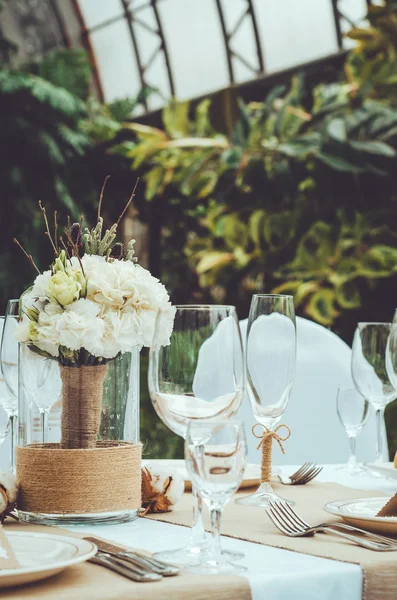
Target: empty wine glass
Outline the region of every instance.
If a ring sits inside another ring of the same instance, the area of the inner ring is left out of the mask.
[[[272,431],[280,420],[287,406],[294,378],[296,359],[296,329],[293,296],[257,294],[252,297],[247,329],[246,372],[247,376],[247,390],[254,415],[259,424]],[[235,500],[240,504],[259,506],[267,506],[270,501],[276,501],[281,499],[273,490],[270,482],[263,482],[254,494]]]
[[[347,434],[349,440],[350,454],[348,461],[342,468],[347,469],[354,474],[367,470],[361,466],[357,465],[356,454],[356,440],[367,420],[369,409],[369,402],[355,389],[339,388],[337,395],[337,412],[339,419]]]
[[[2,395],[1,402],[9,416],[10,422],[11,444],[11,468],[14,467],[16,425],[18,413],[18,343],[15,334],[19,319],[19,299],[13,299],[8,301],[5,316],[0,318],[1,334],[0,361],[2,376],[6,385],[7,392]]]
[[[176,306],[174,326],[169,345],[150,351],[148,379],[149,390],[153,405],[158,415],[171,430],[186,439],[188,425],[192,421],[226,418],[234,416],[240,406],[244,391],[244,376],[242,342],[236,310],[233,306],[214,305]],[[202,521],[201,510],[201,499],[197,498],[198,503],[194,502],[193,523],[190,544],[185,548],[158,554],[165,560],[185,565],[197,563],[200,553],[208,546]],[[159,311],[156,322],[153,347],[157,348],[156,339],[161,339],[162,315]],[[196,490],[193,484],[193,495]]]
[[[382,463],[382,435],[384,427],[384,413],[386,405],[397,397],[397,392],[390,378],[387,367],[387,352],[391,323],[358,323],[354,337],[352,352],[352,361],[351,366],[354,383],[357,389],[374,407],[376,414],[377,440],[376,447],[376,463]]]
[[[51,357],[38,353],[36,349],[31,349],[31,343],[20,342],[19,347],[19,378],[20,400],[27,403],[31,408],[35,407],[39,410],[41,425],[41,442],[45,444],[47,440],[48,422],[48,415],[53,405],[61,398],[62,384],[58,361]]]
[[[220,527],[222,511],[225,506],[239,487],[243,478],[246,460],[246,443],[243,423],[239,421],[196,422],[191,421],[188,426],[185,444],[185,456],[187,469],[193,484],[204,501],[208,506],[210,513],[212,529],[212,546],[200,564],[189,569],[193,572],[207,574],[230,573],[238,573],[246,570],[245,568],[228,562],[226,554],[222,553],[220,539]]]

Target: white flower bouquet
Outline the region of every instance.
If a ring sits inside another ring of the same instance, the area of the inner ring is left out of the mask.
[[[156,332],[156,344],[167,345],[173,328],[174,311],[165,288],[149,271],[137,264],[134,254],[134,239],[126,247],[121,243],[115,242],[118,225],[133,197],[134,191],[118,221],[103,233],[103,220],[100,213],[103,193],[102,189],[96,226],[92,230],[82,228],[82,222],[67,225],[63,236],[57,238],[56,214],[54,234],[50,230],[45,209],[40,205],[46,225],[46,234],[51,242],[55,257],[49,269],[37,275],[32,287],[25,291],[21,298],[21,319],[17,334],[18,340],[27,343],[35,353],[59,361],[63,386],[62,433],[61,447],[68,448],[95,447],[100,418],[102,392],[101,388],[106,374],[107,362],[135,348],[152,345],[157,314],[161,310],[162,318],[161,332]],[[81,403],[92,407],[85,421],[81,415]],[[71,439],[70,428],[76,432],[75,439]],[[95,392],[92,386],[93,379],[98,384]],[[92,432],[88,439],[84,431],[88,429]],[[22,249],[36,268],[33,259]],[[76,394],[77,387],[81,392]]]

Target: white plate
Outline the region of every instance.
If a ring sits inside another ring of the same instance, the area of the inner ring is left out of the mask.
[[[325,511],[341,518],[348,523],[367,530],[386,534],[397,535],[397,517],[377,517],[376,515],[386,503],[389,497],[377,498],[369,498],[342,500],[334,501],[329,503],[324,506]]]
[[[151,460],[143,460],[143,466],[157,466],[162,469],[170,468],[178,471],[185,480],[185,490],[191,490],[191,482],[185,464],[185,460],[181,459],[155,459]],[[251,487],[260,484],[260,465],[256,464],[248,464],[245,471],[244,478],[240,486],[240,489]],[[272,467],[272,475],[278,474],[282,471],[278,468]]]
[[[68,567],[85,561],[95,555],[97,551],[95,544],[82,539],[72,537],[23,531],[23,532],[12,531],[6,528],[6,535],[15,554],[20,567],[16,569],[0,569],[0,588],[21,585],[37,581],[56,574]]]
[[[397,479],[397,470],[394,466],[394,462],[389,462],[381,464],[371,463],[365,464],[370,470],[392,479]]]

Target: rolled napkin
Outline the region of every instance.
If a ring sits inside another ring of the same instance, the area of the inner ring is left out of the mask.
[[[397,492],[395,495],[391,497],[388,501],[378,513],[377,516],[380,517],[397,517]]]

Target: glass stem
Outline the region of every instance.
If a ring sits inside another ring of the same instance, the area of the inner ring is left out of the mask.
[[[384,422],[384,408],[376,409],[376,430],[377,434],[376,445],[376,462],[383,462],[382,453],[382,426]]]
[[[10,468],[14,473],[15,471],[15,428],[17,419],[17,415],[11,415],[9,416],[10,426],[11,445],[10,454]]]
[[[353,437],[349,437],[350,455],[348,461],[348,466],[353,468],[354,467],[355,467],[357,463],[356,458],[356,438],[355,436]]]
[[[46,443],[47,439],[47,416],[48,416],[46,411],[41,411],[40,414],[41,427],[42,439],[42,443]]]
[[[210,511],[211,522],[212,530],[211,532],[212,536],[211,555],[211,559],[217,562],[221,560],[222,556],[220,534],[220,526],[222,510],[217,507],[211,506]]]
[[[202,501],[201,497],[197,494],[197,490],[192,482],[193,511],[193,522],[191,531],[190,542],[192,546],[201,546],[206,544],[205,530],[203,522],[202,511]]]

